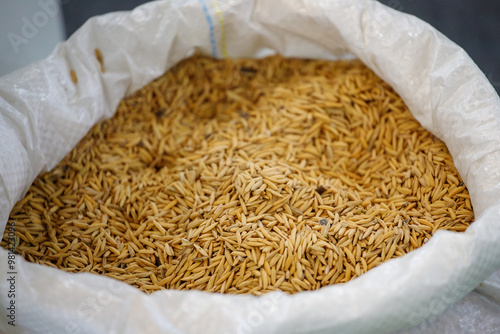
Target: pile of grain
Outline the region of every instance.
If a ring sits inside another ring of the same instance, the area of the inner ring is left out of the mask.
[[[16,205],[9,219],[15,223],[19,245],[16,250],[27,260],[73,272],[91,272],[113,277],[148,292],[161,289],[194,289],[218,292],[260,294],[277,289],[291,293],[349,281],[385,261],[405,254],[421,246],[438,230],[464,231],[474,218],[468,193],[457,172],[445,145],[421,127],[392,89],[358,61],[335,62],[285,59],[276,56],[261,60],[216,60],[198,57],[184,61],[160,78],[121,102],[113,119],[98,124],[54,170],[36,179],[25,198]]]

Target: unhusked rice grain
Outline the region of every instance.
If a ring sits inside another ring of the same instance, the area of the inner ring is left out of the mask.
[[[275,56],[260,60],[216,60],[197,56],[183,61],[161,77],[122,101],[112,119],[97,124],[54,170],[38,177],[25,197],[14,208],[8,221],[16,226],[17,250],[26,260],[74,272],[92,272],[115,278],[149,292],[164,289],[194,289],[225,293],[249,293],[258,295],[274,290],[292,293],[304,290],[314,290],[326,285],[347,282],[389,259],[401,256],[423,245],[438,230],[464,231],[474,218],[469,195],[444,144],[420,126],[395,92],[359,61],[330,61],[287,59]],[[102,54],[95,50],[103,71]],[[4,236],[3,247],[8,247]]]

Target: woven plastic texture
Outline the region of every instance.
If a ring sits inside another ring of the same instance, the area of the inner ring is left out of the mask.
[[[191,291],[161,291],[147,295],[132,287],[111,279],[88,273],[71,274],[16,259],[16,327],[9,326],[1,313],[0,331],[11,333],[362,333],[385,333],[415,326],[427,319],[432,319],[406,332],[417,333],[433,328],[441,329],[452,323],[454,314],[471,314],[471,305],[480,300],[485,301],[476,310],[485,316],[494,313],[500,284],[493,277],[472,294],[468,294],[500,267],[500,99],[485,77],[463,50],[423,21],[388,8],[372,0],[272,0],[179,0],[147,3],[131,12],[113,13],[91,19],[46,59],[0,79],[0,228],[4,227],[13,205],[21,199],[36,176],[54,167],[97,121],[111,117],[121,98],[163,73],[179,61],[197,52],[218,57],[262,57],[277,53],[285,56],[330,59],[357,57],[395,88],[423,126],[445,141],[469,190],[477,219],[464,234],[440,231],[422,248],[381,265],[349,283],[291,295],[274,292],[261,297],[225,295]],[[8,252],[2,249],[0,255],[0,305],[3,310],[9,305],[7,273]],[[104,54],[106,72],[102,74],[94,53],[96,47]],[[70,69],[74,69],[79,77],[76,85],[70,80]],[[469,323],[454,328],[466,331]],[[442,318],[437,316],[454,303]],[[494,326],[499,324],[493,319],[487,324]]]

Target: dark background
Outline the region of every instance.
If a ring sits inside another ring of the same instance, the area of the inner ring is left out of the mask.
[[[500,92],[500,1],[494,0],[379,0],[384,4],[396,9],[416,16],[428,22],[457,44],[464,48],[485,74],[498,92]],[[129,10],[148,1],[140,0],[73,0],[62,6],[63,10],[67,35],[70,35],[92,16],[120,10]]]

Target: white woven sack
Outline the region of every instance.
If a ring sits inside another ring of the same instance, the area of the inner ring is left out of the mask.
[[[470,193],[477,220],[463,233],[440,231],[422,248],[381,265],[349,283],[291,295],[274,291],[262,297],[226,295],[192,291],[160,291],[149,295],[116,280],[88,273],[72,274],[27,262],[17,256],[15,260],[15,274],[8,274],[8,251],[0,249],[0,309],[6,310],[14,299],[16,310],[16,327],[10,326],[0,311],[0,330],[9,333],[339,333],[382,333],[413,325],[439,312],[465,295],[500,267],[500,114],[500,100],[486,78],[463,50],[423,21],[388,8],[372,0],[217,0],[180,0],[148,3],[131,12],[113,13],[91,19],[46,59],[0,79],[0,229],[5,226],[10,211],[39,173],[53,168],[98,121],[111,117],[121,99],[196,51],[219,57],[262,57],[276,53],[289,57],[335,59],[356,56],[398,91],[421,124],[445,142]],[[102,73],[93,53],[99,47],[105,58],[106,72]],[[11,275],[16,280],[15,299],[7,297]],[[70,79],[70,68],[79,74],[77,86]]]

